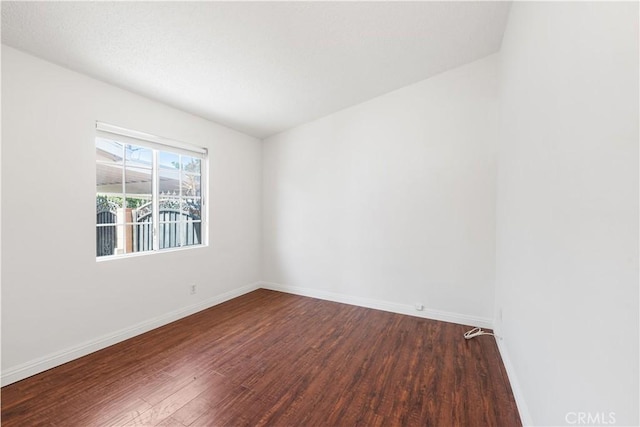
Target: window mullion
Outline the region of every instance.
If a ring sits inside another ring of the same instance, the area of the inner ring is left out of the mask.
[[[158,150],[153,149],[153,159],[152,166],[153,164],[152,175],[152,198],[153,206],[152,211],[153,233],[153,250],[155,251],[159,250],[159,171]]]
[[[183,204],[184,202],[182,190],[183,188],[183,157],[181,154],[179,157],[179,198],[178,211],[182,214]],[[178,218],[179,220],[178,227],[178,233],[180,241],[179,242],[179,246],[184,246],[184,241],[182,231],[184,220],[184,215],[180,214]]]
[[[116,234],[123,237],[120,243],[122,248],[122,253],[127,254],[127,248],[126,233],[127,229],[126,220],[127,199],[126,186],[126,170],[127,166],[126,155],[126,144],[122,144],[123,151],[122,152],[122,195],[123,199],[121,212],[122,212],[120,224],[120,230],[117,230]]]

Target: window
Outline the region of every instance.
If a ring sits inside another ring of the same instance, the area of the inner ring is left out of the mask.
[[[98,258],[202,245],[206,243],[206,210],[204,186],[206,182],[207,153],[205,149],[98,122],[95,142],[96,150],[96,254]]]

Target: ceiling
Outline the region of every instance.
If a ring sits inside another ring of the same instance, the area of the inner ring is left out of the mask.
[[[499,51],[510,2],[10,2],[2,1],[2,43],[90,76],[260,138],[266,137]]]

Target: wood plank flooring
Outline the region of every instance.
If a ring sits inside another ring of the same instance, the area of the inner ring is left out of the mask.
[[[493,337],[483,336],[467,341],[462,336],[468,327],[265,290],[258,290],[248,294],[24,380],[2,388],[2,426],[264,426],[521,426],[510,387]]]

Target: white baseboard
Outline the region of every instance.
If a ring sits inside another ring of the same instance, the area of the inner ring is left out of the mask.
[[[491,329],[493,323],[491,319],[461,314],[430,309],[426,308],[421,311],[417,311],[412,305],[395,303],[336,293],[307,288],[291,286],[287,286],[271,282],[260,282],[260,287],[266,289],[299,295],[369,308],[407,315],[471,326],[487,328]]]
[[[521,389],[507,350],[504,341],[501,337],[496,336],[495,338],[508,378],[523,426],[533,426],[534,424],[527,406]],[[498,335],[502,335],[499,332]]]
[[[2,371],[0,382],[2,386],[7,385],[52,368],[68,362],[109,346],[141,334],[229,300],[260,288],[260,281],[246,286],[226,292],[193,305],[173,311],[124,329],[97,338],[65,350],[47,355]]]

